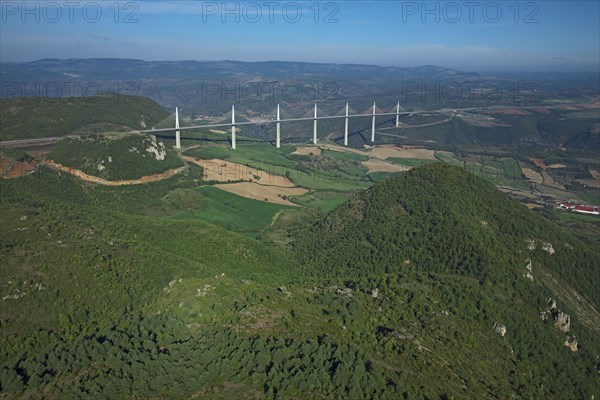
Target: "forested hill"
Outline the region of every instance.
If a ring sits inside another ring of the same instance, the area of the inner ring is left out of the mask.
[[[29,97],[4,100],[0,100],[0,123],[2,130],[0,137],[1,141],[30,138],[39,138],[111,131],[127,131],[133,129],[142,129],[151,127],[168,116],[169,114],[164,108],[155,102],[145,97],[120,95],[111,95],[52,99],[44,97]]]
[[[415,338],[420,342],[436,343],[436,349],[444,348],[455,362],[471,365],[483,378],[485,360],[514,363],[512,367],[485,380],[493,385],[505,382],[523,397],[542,398],[590,398],[598,386],[600,345],[598,309],[600,302],[600,253],[588,244],[546,221],[500,192],[492,185],[456,167],[438,163],[418,168],[380,183],[364,192],[355,195],[317,223],[292,234],[296,238],[294,249],[302,263],[304,276],[324,278],[361,291],[377,289],[372,295],[382,298],[384,317],[372,316],[381,322],[381,330]],[[457,332],[474,334],[481,331],[493,330],[493,326],[506,331],[504,339],[509,351],[505,354],[489,349],[480,354],[471,353],[473,342],[457,340]],[[569,329],[560,329],[559,309],[571,316]],[[576,338],[580,347],[576,353],[566,346]],[[432,367],[422,366],[419,374],[433,373]],[[442,322],[443,314],[452,317]]]
[[[328,265],[327,273],[333,276],[349,273],[358,275],[393,272],[408,265],[423,270],[472,276],[481,280],[518,279],[523,274],[527,257],[543,264],[583,291],[596,305],[600,305],[600,276],[595,265],[600,265],[599,253],[564,230],[543,219],[487,182],[462,169],[442,163],[437,163],[415,169],[403,175],[386,180],[366,191],[357,194],[310,228],[301,232],[295,248],[306,265]],[[552,245],[552,254],[542,249]]]

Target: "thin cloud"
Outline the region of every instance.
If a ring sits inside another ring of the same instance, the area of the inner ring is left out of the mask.
[[[112,38],[105,36],[101,36],[93,34],[84,34],[83,36],[87,38],[90,38],[95,40],[108,41],[112,40]]]

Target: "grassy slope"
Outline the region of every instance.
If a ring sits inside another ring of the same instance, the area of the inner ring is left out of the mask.
[[[291,209],[292,207],[274,204],[242,197],[229,193],[213,187],[208,186],[197,189],[200,193],[201,197],[196,205],[197,210],[192,213],[180,213],[172,217],[177,220],[198,219],[222,226],[229,230],[251,235],[253,235],[261,229],[271,224],[275,215],[279,212],[283,210]]]

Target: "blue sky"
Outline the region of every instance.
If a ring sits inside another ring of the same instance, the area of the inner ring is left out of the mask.
[[[119,57],[149,60],[233,60],[256,61],[272,60],[414,66],[431,64],[477,71],[525,70],[530,71],[598,71],[600,63],[600,1],[455,1],[302,1],[120,1],[117,14],[114,1],[77,1],[78,6],[71,6],[69,1],[1,1],[0,58],[4,61],[27,61],[45,58]]]

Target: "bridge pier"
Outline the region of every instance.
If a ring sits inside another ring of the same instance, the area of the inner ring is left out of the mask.
[[[400,114],[399,116],[400,110],[400,103],[398,100],[396,111],[396,128],[400,127],[399,126],[399,120]]]
[[[345,112],[345,121],[344,140],[344,146],[348,146],[348,133],[349,121],[348,117],[349,113],[349,105],[347,101]]]
[[[276,148],[280,148],[280,124],[281,126],[280,119],[280,107],[278,103],[277,108],[277,116],[276,135]]]
[[[233,150],[237,149],[236,148],[236,136],[235,117],[235,107],[236,106],[232,105],[232,109],[231,132],[231,145]]]
[[[376,104],[374,101],[373,108],[372,124],[371,137],[371,142],[374,142],[375,140],[375,136],[376,118]]]
[[[176,132],[176,146],[175,144],[176,149],[180,149],[181,148],[180,139],[180,131],[178,130]],[[175,118],[175,128],[177,129],[179,129],[179,122],[178,111],[178,107],[176,107]]]
[[[315,103],[314,114],[313,140],[313,144],[317,145],[317,103]]]

